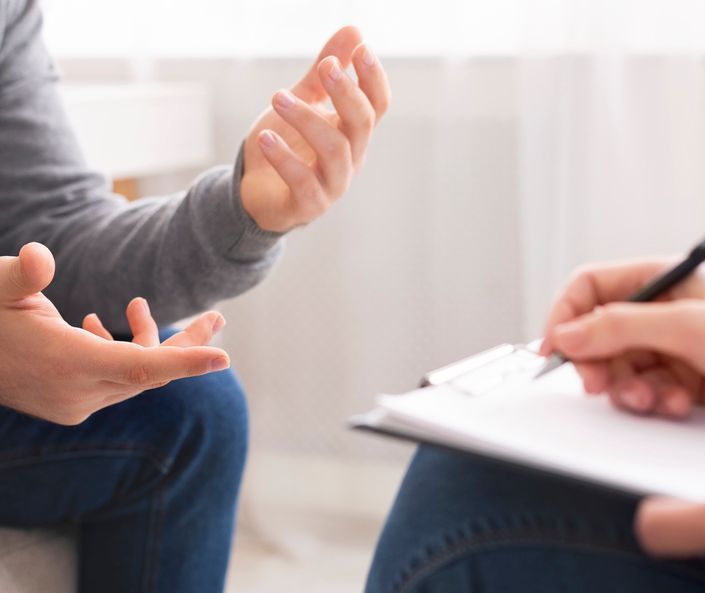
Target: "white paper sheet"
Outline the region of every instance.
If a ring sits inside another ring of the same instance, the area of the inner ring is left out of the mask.
[[[681,421],[632,415],[614,408],[605,396],[584,395],[578,376],[570,365],[565,366],[534,382],[523,376],[506,382],[500,387],[479,395],[467,395],[448,385],[417,390],[401,396],[380,396],[378,410],[371,424],[416,438],[503,458],[642,494],[665,494],[693,500],[705,500],[705,410],[698,408],[689,419]]]

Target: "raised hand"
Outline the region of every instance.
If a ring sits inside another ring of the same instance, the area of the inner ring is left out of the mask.
[[[353,27],[346,27],[337,32],[326,44],[308,73],[290,89],[278,91],[273,97],[272,104],[256,121],[246,140],[244,174],[241,185],[241,195],[244,208],[263,229],[282,232],[310,222],[325,212],[329,206],[347,190],[353,176],[362,166],[373,130],[388,108],[391,95],[385,72],[371,49],[363,43],[359,31]],[[357,75],[357,83],[344,71],[352,61]],[[327,109],[325,103],[330,98],[334,110]]]
[[[216,312],[204,313],[185,330],[160,345],[156,326],[143,299],[134,299],[127,309],[128,320],[135,337],[132,343],[114,341],[95,315],[89,315],[84,321],[84,329],[68,326],[54,306],[41,292],[51,282],[54,272],[54,260],[48,248],[33,242],[23,247],[18,257],[0,257],[0,404],[30,415],[61,424],[78,424],[96,411],[177,379],[225,369],[229,366],[229,358],[223,350],[204,346],[225,322]]]

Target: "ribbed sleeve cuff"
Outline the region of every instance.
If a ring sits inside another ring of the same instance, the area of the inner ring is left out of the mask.
[[[240,189],[244,163],[243,155],[244,145],[240,148],[231,176],[224,171],[218,177],[214,184],[211,199],[213,199],[211,214],[214,218],[212,228],[227,233],[227,237],[223,237],[224,257],[231,260],[244,261],[250,261],[262,258],[272,250],[285,234],[262,229],[246,211],[243,206],[240,193]]]

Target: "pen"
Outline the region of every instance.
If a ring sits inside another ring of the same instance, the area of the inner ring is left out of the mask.
[[[693,248],[687,257],[677,265],[649,283],[629,298],[627,302],[648,302],[655,299],[688,277],[705,259],[705,239]],[[558,352],[554,352],[548,357],[546,362],[539,372],[533,377],[536,379],[556,369],[569,360]]]

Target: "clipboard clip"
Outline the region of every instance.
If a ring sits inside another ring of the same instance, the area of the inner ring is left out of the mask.
[[[420,388],[442,385],[450,385],[455,389],[469,395],[479,395],[499,386],[509,379],[535,371],[540,367],[544,360],[537,352],[537,343],[526,344],[503,344],[427,373],[420,382]]]

